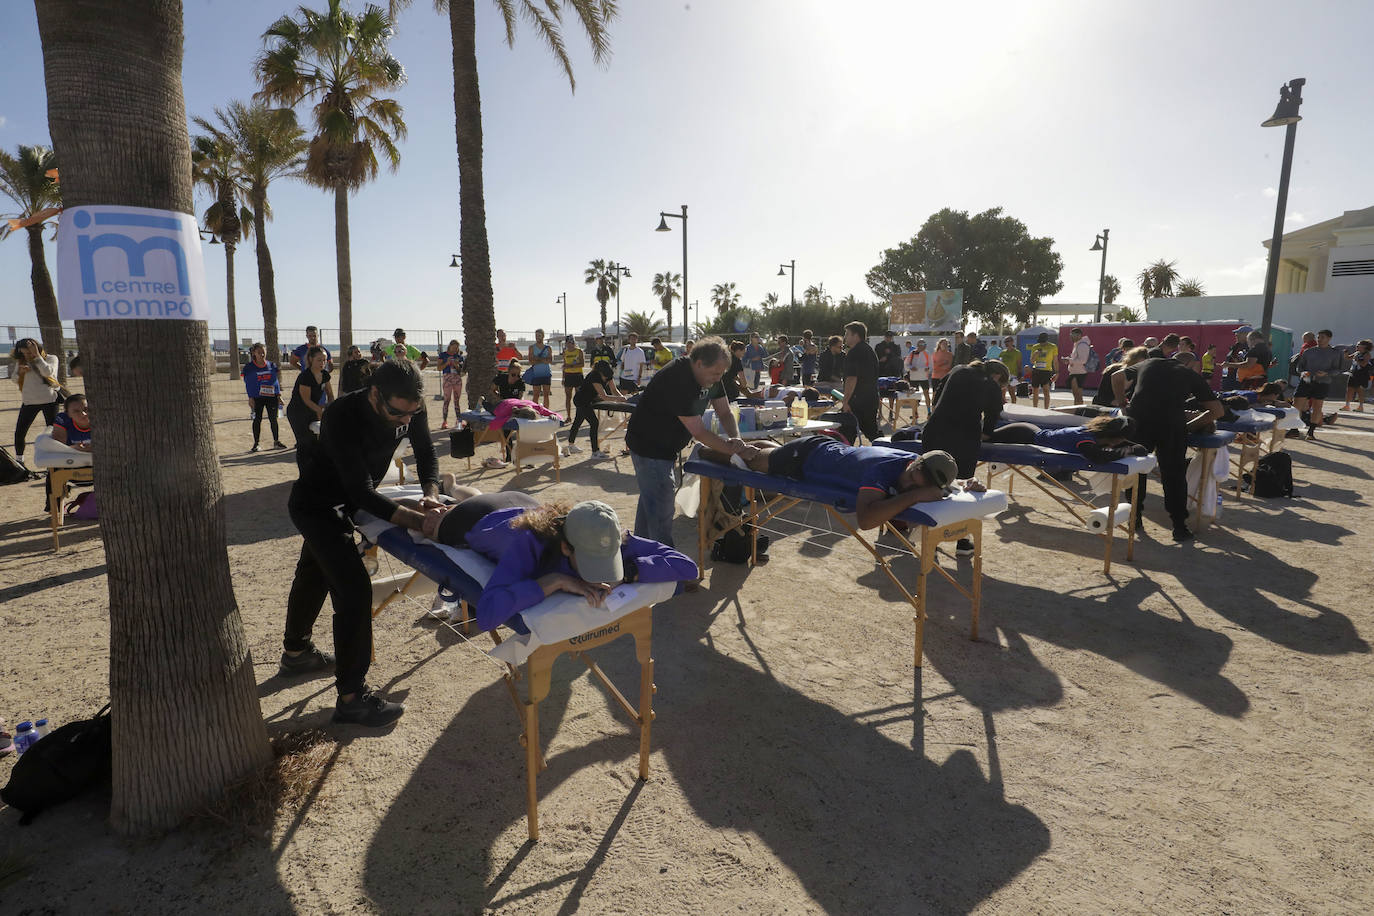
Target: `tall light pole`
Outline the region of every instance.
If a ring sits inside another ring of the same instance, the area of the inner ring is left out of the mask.
[[[1101,323],[1102,309],[1104,302],[1105,266],[1108,245],[1109,229],[1104,229],[1100,235],[1096,236],[1094,246],[1088,250],[1102,252],[1097,306],[1095,318],[1095,323]]]
[[[693,323],[699,326],[699,300],[695,300],[692,302],[693,314]]]
[[[620,314],[620,295],[621,275],[631,278],[630,269],[622,263],[611,262],[607,266],[606,270],[615,274],[616,305],[616,338],[618,344],[622,337],[622,333]]]
[[[791,287],[789,313],[789,333],[795,333],[796,329],[792,326],[795,322],[795,259],[792,259],[788,264],[781,264],[777,276],[783,276],[786,272],[790,272],[791,280]]]
[[[1280,256],[1297,122],[1301,120],[1298,110],[1302,102],[1301,94],[1306,78],[1296,78],[1280,88],[1280,100],[1272,116],[1262,123],[1262,127],[1286,126],[1284,150],[1277,199],[1273,236],[1271,242],[1265,285],[1261,327],[1265,340],[1269,339],[1271,328]]]
[[[683,340],[687,338],[687,328],[686,305],[688,298],[688,260],[687,237],[687,205],[681,205],[681,214],[672,214],[660,211],[660,223],[655,231],[664,232],[672,231],[666,223],[666,218],[672,217],[681,219],[683,223],[682,229],[683,239],[683,279],[682,300],[684,304],[683,313]]]
[[[556,304],[561,300],[563,308],[563,327],[562,332],[565,338],[569,333],[567,325],[567,293],[565,292],[555,299]]]

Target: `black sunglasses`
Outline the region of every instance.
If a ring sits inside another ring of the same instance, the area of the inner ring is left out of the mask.
[[[383,401],[382,405],[387,413],[391,416],[397,418],[408,417],[412,417],[419,413],[424,408],[417,408],[413,410],[401,410],[393,407],[390,403]]]

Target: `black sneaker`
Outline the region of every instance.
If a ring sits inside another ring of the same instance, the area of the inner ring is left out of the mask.
[[[287,445],[278,440],[274,442],[273,448],[276,450],[284,450],[288,448]]]
[[[1172,539],[1177,542],[1184,542],[1193,539],[1194,535],[1192,531],[1185,525],[1175,525],[1172,534]]]
[[[955,555],[960,557],[973,555],[975,551],[973,540],[970,538],[961,538],[956,543]]]
[[[318,649],[312,645],[310,649],[294,656],[283,653],[279,665],[278,676],[293,676],[310,673],[334,671],[335,665],[335,657]]]
[[[336,702],[336,708],[332,719],[333,723],[353,724],[376,728],[393,724],[404,712],[404,705],[388,701],[365,685],[351,701],[345,702],[341,699]]]
[[[260,446],[256,443],[249,449],[250,453],[256,453],[260,451]]]

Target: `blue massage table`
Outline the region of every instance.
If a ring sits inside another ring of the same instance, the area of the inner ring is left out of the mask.
[[[516,634],[503,639],[499,631],[489,631],[496,646],[487,652],[503,666],[503,679],[521,724],[520,741],[525,750],[527,819],[529,840],[539,839],[537,774],[547,767],[540,744],[538,706],[549,694],[552,668],[556,659],[567,653],[583,662],[640,731],[639,779],[648,778],[653,693],[652,612],[654,604],[671,597],[681,583],[654,583],[621,586],[617,610],[592,610],[580,596],[558,593],[504,624]],[[436,583],[444,599],[460,601],[461,621],[457,629],[461,635],[470,636],[474,622],[472,611],[482,593],[482,586],[493,564],[471,551],[447,548],[425,540],[417,541],[408,530],[360,514],[355,523],[370,543],[415,571],[371,612],[374,618],[424,577]],[[638,703],[633,705],[586,652],[627,635],[633,637],[640,674]],[[380,489],[389,496],[420,496],[418,487]],[[516,684],[523,679],[527,685],[523,698]]]
[[[970,601],[971,613],[970,639],[977,640],[981,597],[982,519],[1006,510],[1006,495],[1000,492],[964,493],[939,502],[916,504],[894,520],[919,529],[919,551],[900,526],[888,522],[878,528],[878,536],[887,531],[920,561],[914,596],[897,575],[886,557],[843,515],[854,512],[857,492],[853,481],[803,481],[751,471],[700,459],[695,450],[683,469],[700,477],[700,508],[698,512],[698,565],[703,571],[708,544],[726,532],[746,525],[751,533],[751,565],[757,562],[758,527],[804,501],[818,504],[872,555],[880,567],[911,604],[914,611],[914,666],[922,667],[924,626],[927,615],[927,581],[931,572],[937,572]],[[935,561],[939,544],[963,538],[970,538],[974,545],[972,580],[967,589]],[[727,485],[741,485],[748,500],[748,512],[742,517],[717,512],[720,490]],[[760,501],[759,493],[770,494]]]
[[[1136,475],[1149,473],[1158,464],[1153,456],[1128,457],[1117,461],[1094,464],[1081,454],[1063,452],[1034,445],[984,442],[979,451],[979,462],[985,466],[987,486],[992,489],[995,477],[1007,474],[1006,494],[1013,495],[1015,478],[1019,476],[1053,500],[1077,520],[1104,538],[1103,574],[1110,574],[1115,534],[1119,528],[1124,532],[1127,540],[1126,560],[1133,560],[1136,517],[1135,502],[1121,503],[1123,496],[1134,490]],[[1110,500],[1104,514],[1090,499],[1071,489],[1054,475],[1067,472],[1110,475]],[[918,454],[923,450],[920,440],[883,443]]]

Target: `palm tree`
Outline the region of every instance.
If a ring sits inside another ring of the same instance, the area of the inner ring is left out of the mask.
[[[1205,295],[1205,290],[1199,278],[1191,278],[1186,280],[1181,281],[1175,295],[1181,297],[1200,297]]]
[[[1176,261],[1166,261],[1160,258],[1149,266],[1154,282],[1154,293],[1156,297],[1169,297],[1174,295],[1174,285],[1181,278],[1176,268]]]
[[[766,313],[776,308],[779,303],[779,298],[778,294],[774,292],[770,292],[759,302],[759,308]],[[736,296],[736,302],[739,296]],[[717,307],[722,308],[719,304]]]
[[[829,304],[833,301],[833,297],[825,291],[823,283],[818,285],[810,285],[805,289],[803,297],[803,302],[809,304]],[[851,302],[854,298],[852,293],[848,298]]]
[[[589,267],[584,270],[584,282],[589,285],[596,284],[596,298],[600,306],[600,333],[605,334],[607,318],[607,304],[610,298],[618,292],[618,274],[608,269],[609,260],[603,259],[596,259],[589,262]]]
[[[252,212],[240,203],[248,196],[234,148],[228,143],[207,134],[198,134],[191,139],[192,178],[194,185],[205,188],[215,197],[203,216],[203,224],[223,242],[226,264],[226,300],[230,343],[229,378],[238,378],[241,370],[238,360],[234,260],[236,247],[245,233],[252,231],[253,219]]]
[[[19,145],[16,156],[0,150],[0,194],[9,199],[18,210],[0,215],[0,241],[13,231],[8,220],[17,220],[27,232],[31,267],[31,283],[37,317],[44,350],[59,357],[59,380],[66,380],[66,361],[63,357],[63,331],[52,281],[47,268],[42,235],[45,222],[60,210],[62,199],[57,179],[47,174],[57,168],[57,160],[53,151],[47,147]]]
[[[94,433],[97,449],[115,459],[94,466],[107,568],[110,696],[113,708],[112,826],[121,833],[142,834],[171,828],[271,759],[247,640],[235,601],[227,556],[225,504],[210,414],[210,378],[203,371],[180,372],[176,384],[167,384],[161,366],[203,366],[207,336],[206,322],[197,320],[78,320],[90,406],[102,418]],[[66,207],[116,204],[191,215],[194,207],[182,82],[183,36],[179,3],[125,3],[120,0],[47,0],[36,7],[44,60],[49,126],[62,167]],[[129,358],[134,353],[158,354],[156,359]]]
[[[1135,311],[1132,307],[1126,306],[1121,306],[1109,319],[1119,323],[1131,323],[1141,321],[1141,314]]]
[[[459,173],[460,243],[463,324],[469,345],[468,372],[475,378],[491,378],[495,373],[495,322],[489,246],[485,217],[481,107],[476,51],[475,0],[436,0],[436,7],[447,8],[452,46],[455,116]],[[594,62],[599,65],[610,59],[609,24],[617,16],[616,0],[495,0],[504,25],[507,44],[513,47],[518,17],[526,20],[557,60],[575,92],[575,82],[562,31],[564,10],[571,10],[588,37]],[[475,407],[481,386],[469,385],[469,405]],[[392,14],[409,4],[411,0],[389,0]]]
[[[732,282],[715,284],[711,290],[709,298],[716,310],[718,315],[724,315],[738,305],[740,300],[740,295],[736,290],[736,284]]]
[[[681,274],[669,272],[655,274],[651,286],[652,294],[658,298],[667,315],[667,328],[671,330],[673,326],[672,317],[672,302],[674,298],[681,298]]]
[[[624,334],[635,333],[640,340],[646,342],[656,336],[665,336],[668,332],[671,325],[666,325],[653,313],[647,313],[635,311],[628,311],[623,315],[624,327]]]
[[[1112,275],[1104,275],[1102,282],[1102,291],[1104,304],[1110,305],[1114,303],[1121,293],[1121,287],[1117,278]]]
[[[407,135],[399,102],[383,95],[405,83],[405,70],[387,48],[395,29],[388,12],[370,3],[360,15],[343,9],[341,0],[330,0],[325,14],[300,6],[297,18],[282,15],[263,35],[267,47],[256,63],[256,74],[263,88],[254,98],[287,106],[311,101],[315,129],[304,170],[307,181],[334,192],[336,260],[341,356],[352,344],[352,297],[348,207],[348,195],[376,177],[379,166],[377,152],[381,151],[393,173],[401,161],[395,141]]]
[[[246,104],[237,100],[229,103],[224,109],[215,108],[218,126],[200,117],[193,118],[195,125],[216,140],[231,145],[238,159],[253,217],[260,297],[263,311],[265,341],[269,358],[277,357],[280,352],[277,331],[277,307],[273,264],[266,237],[266,222],[272,215],[266,192],[270,183],[277,178],[299,176],[309,144],[291,109],[270,109],[263,103]]]

